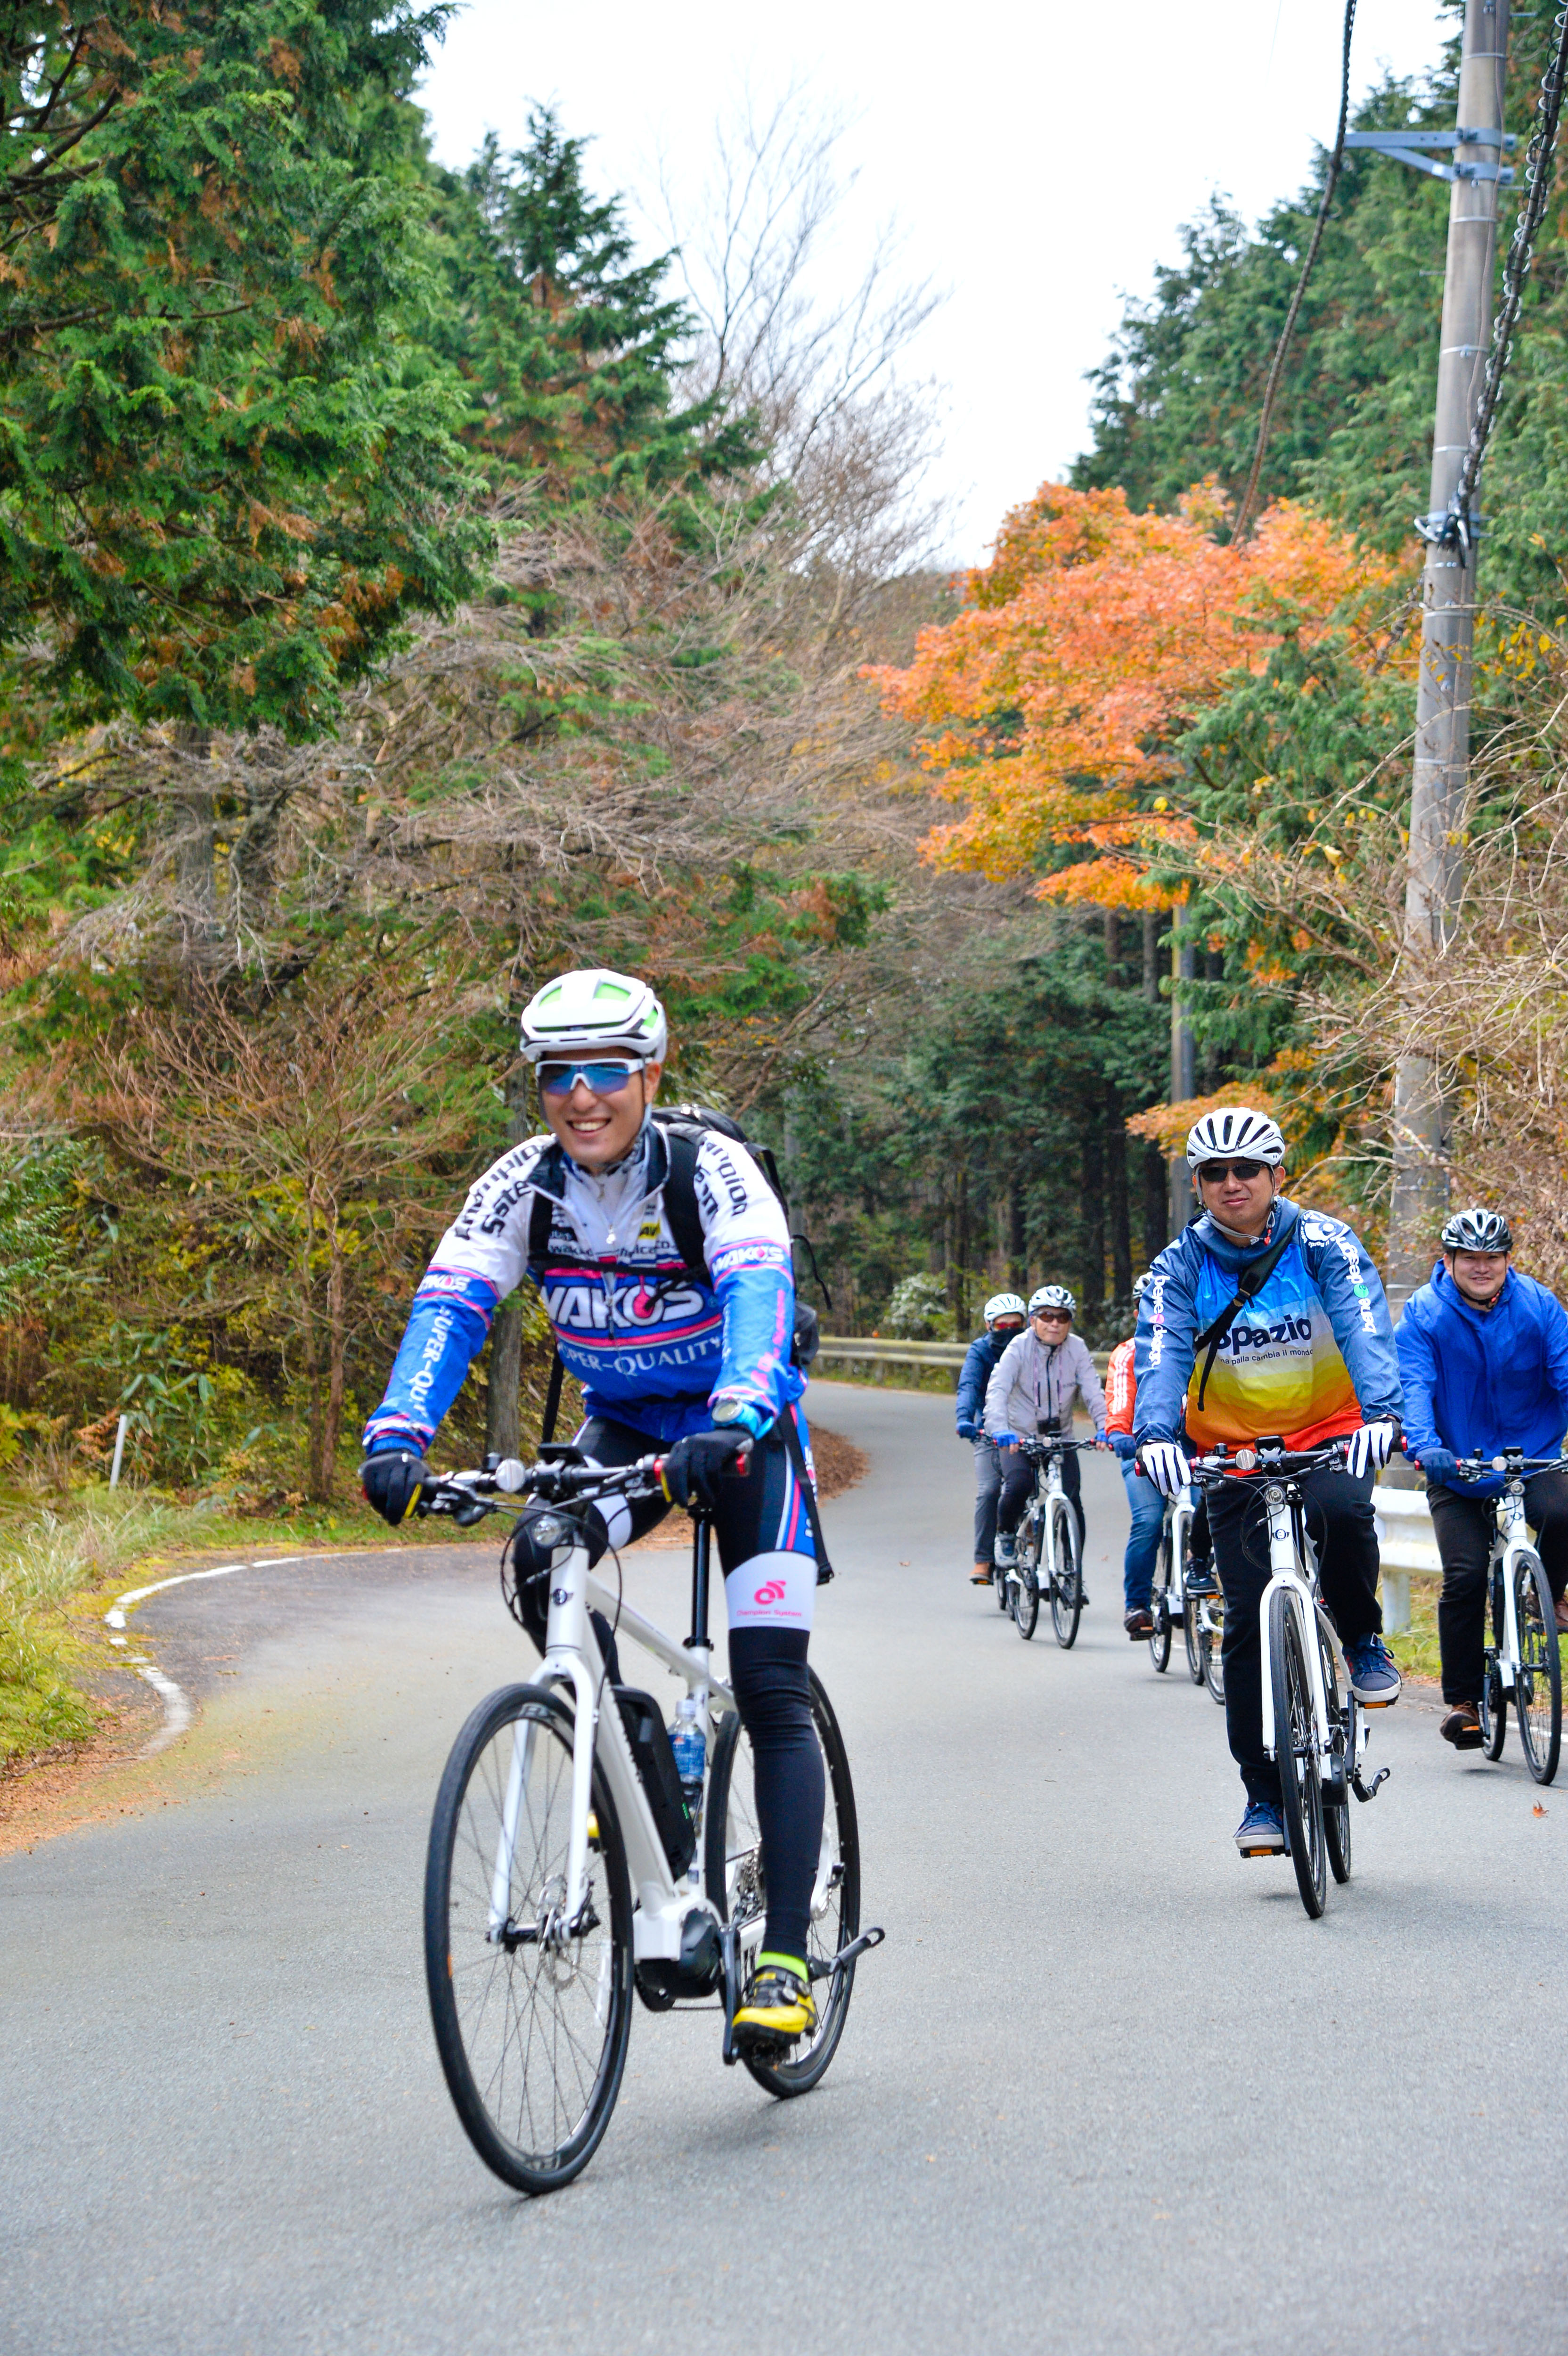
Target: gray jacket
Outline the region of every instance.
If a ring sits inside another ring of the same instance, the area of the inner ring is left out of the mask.
[[[1089,1350],[1080,1335],[1072,1332],[1059,1344],[1043,1344],[1028,1327],[1008,1345],[992,1374],[987,1387],[984,1421],[987,1436],[997,1440],[1009,1431],[1025,1438],[1047,1430],[1069,1433],[1074,1398],[1083,1398],[1097,1431],[1104,1429],[1106,1411],[1104,1395]]]

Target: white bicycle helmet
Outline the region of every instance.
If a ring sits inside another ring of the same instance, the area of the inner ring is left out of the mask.
[[[1022,1297],[1013,1292],[1003,1292],[991,1297],[986,1302],[983,1314],[986,1331],[992,1331],[999,1319],[1006,1316],[1015,1316],[1022,1321],[1027,1315],[1026,1305]]]
[[[520,1052],[535,1065],[545,1058],[604,1054],[662,1063],[668,1040],[664,1009],[646,983],[610,969],[575,969],[543,985],[523,1012],[520,1029]]]
[[[1440,1240],[1444,1250],[1489,1253],[1512,1251],[1511,1231],[1503,1215],[1477,1205],[1454,1214],[1443,1226]]]
[[[1153,1269],[1142,1272],[1134,1282],[1132,1290],[1132,1298],[1135,1304],[1140,1301],[1144,1292],[1153,1280]]]
[[[1028,1304],[1028,1312],[1031,1317],[1040,1309],[1064,1309],[1072,1317],[1076,1312],[1075,1299],[1070,1289],[1063,1286],[1048,1284],[1038,1288],[1030,1296]]]
[[[1285,1160],[1285,1143],[1277,1124],[1270,1115],[1244,1107],[1217,1108],[1202,1116],[1189,1133],[1185,1154],[1189,1168],[1196,1169],[1209,1161],[1241,1157],[1276,1166]]]

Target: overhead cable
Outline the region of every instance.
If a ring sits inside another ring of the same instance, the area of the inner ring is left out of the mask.
[[[1565,4],[1555,19],[1556,47],[1543,80],[1524,172],[1525,200],[1515,226],[1504,270],[1502,299],[1494,322],[1488,369],[1457,485],[1445,515],[1415,519],[1417,530],[1429,541],[1460,545],[1468,555],[1476,522],[1472,507],[1518,321],[1534,243],[1552,190],[1552,165],[1568,69],[1568,7]]]
[[[1343,159],[1348,119],[1351,43],[1357,0],[1346,0],[1342,43],[1341,96],[1336,141],[1329,162],[1313,234],[1275,349],[1265,388],[1251,471],[1233,529],[1232,541],[1239,542],[1248,530],[1253,512],[1272,420],[1272,412],[1286,354],[1303,299],[1318,253]]]

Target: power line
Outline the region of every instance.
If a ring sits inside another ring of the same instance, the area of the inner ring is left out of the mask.
[[[1275,349],[1265,387],[1253,464],[1232,537],[1237,542],[1246,534],[1253,514],[1272,421],[1272,412],[1285,356],[1310,276],[1317,260],[1342,163],[1348,120],[1351,41],[1357,0],[1346,0],[1342,45],[1341,96],[1338,129],[1313,235]]]

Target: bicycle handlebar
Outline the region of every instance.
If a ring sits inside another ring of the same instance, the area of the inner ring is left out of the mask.
[[[1489,1472],[1505,1472],[1515,1471],[1523,1473],[1546,1470],[1568,1468],[1568,1460],[1560,1453],[1551,1458],[1531,1459],[1516,1450],[1506,1450],[1488,1457],[1478,1451],[1468,1457],[1456,1458],[1456,1472],[1462,1480],[1471,1481],[1486,1476]]]
[[[1344,1463],[1347,1443],[1342,1440],[1335,1440],[1307,1451],[1287,1451],[1280,1443],[1263,1440],[1232,1453],[1222,1444],[1209,1455],[1189,1459],[1193,1476],[1217,1481],[1221,1477],[1258,1481]]]
[[[449,1515],[464,1526],[494,1512],[521,1512],[525,1501],[537,1500],[552,1504],[592,1503],[607,1496],[641,1499],[663,1494],[662,1479],[667,1451],[651,1454],[620,1467],[556,1461],[526,1465],[515,1458],[422,1482],[415,1510],[420,1516]],[[748,1436],[741,1442],[730,1478],[748,1473],[753,1444]]]

